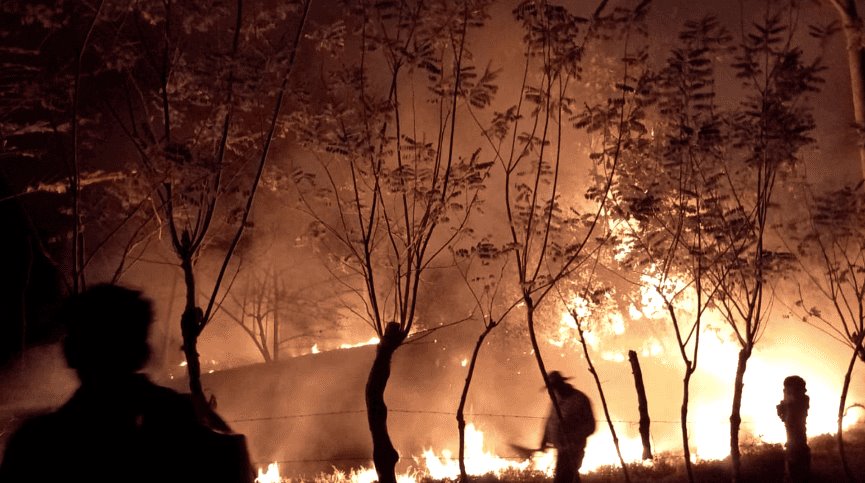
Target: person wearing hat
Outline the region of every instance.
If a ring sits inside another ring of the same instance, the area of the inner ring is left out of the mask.
[[[567,382],[570,378],[563,376],[559,371],[553,371],[548,374],[549,385],[555,394],[561,413],[561,420],[552,406],[545,423],[545,428],[540,447],[543,451],[548,445],[557,449],[557,461],[555,470],[554,483],[571,483],[580,481],[579,470],[584,456],[587,437],[595,431],[596,425],[591,403],[587,396]]]

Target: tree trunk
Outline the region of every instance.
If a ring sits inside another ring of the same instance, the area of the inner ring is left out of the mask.
[[[843,436],[843,419],[846,407],[846,401],[852,374],[858,354],[858,350],[854,350],[844,378],[839,406],[837,424],[837,440],[840,456],[845,473],[848,482],[855,483],[856,481],[847,459],[846,451]]]
[[[181,263],[186,289],[186,300],[184,312],[181,318],[181,332],[183,344],[183,350],[187,364],[188,383],[194,405],[200,410],[207,405],[201,382],[201,371],[199,357],[197,350],[197,342],[202,311],[196,304],[196,286],[191,257],[187,256],[181,256]]]
[[[691,377],[694,371],[693,366],[690,362],[686,362],[687,366],[683,380],[683,392],[682,403],[680,412],[681,418],[681,429],[683,445],[685,465],[689,482],[694,483],[694,479],[689,442],[689,437],[687,425],[687,421],[689,405],[689,385]]]
[[[590,356],[581,323],[576,314],[572,313],[579,332],[581,346],[589,368],[589,372],[591,373],[596,384],[604,413],[622,469],[625,481],[630,483],[630,476],[625,462],[621,453],[619,440],[612,421],[609,411],[608,406],[601,382]]]
[[[187,363],[187,370],[189,381],[189,387],[193,400],[197,403],[204,403],[206,400],[201,382],[201,373],[199,357],[197,350],[197,336],[191,334],[189,330],[182,330],[183,334],[183,350]],[[194,307],[192,311],[198,311],[200,314],[200,309]]]
[[[650,420],[648,410],[647,399],[640,364],[636,352],[630,349],[629,354],[629,358],[635,382],[635,387],[638,398],[639,424],[639,430],[643,447],[642,460],[653,460],[651,449],[650,430]]]
[[[739,431],[741,423],[741,417],[740,412],[743,392],[744,382],[743,382],[748,360],[750,356],[750,348],[747,347],[740,350],[738,358],[737,368],[735,378],[733,399],[730,420],[730,442],[732,470],[732,480],[734,483],[741,480],[741,456],[739,448]]]
[[[474,348],[469,365],[456,416],[458,424],[459,440],[459,448],[458,459],[460,471],[460,481],[464,482],[468,481],[464,458],[465,452],[465,428],[466,424],[464,416],[464,410],[470,385],[472,380],[479,352],[486,337],[495,326],[495,324],[491,322],[480,335]]]
[[[365,389],[368,423],[372,438],[373,448],[373,460],[379,483],[396,483],[395,469],[399,456],[390,439],[387,427],[387,407],[384,400],[384,394],[391,370],[391,361],[394,352],[402,343],[406,335],[400,330],[399,323],[389,322],[377,348],[376,354]]]
[[[534,302],[530,295],[524,293],[523,299],[525,303],[526,309],[527,323],[530,340],[536,362],[541,373],[544,384],[552,404],[553,412],[560,422],[563,420],[563,414],[557,397],[554,390],[550,385],[549,378],[540,350],[535,331],[534,309]],[[567,457],[572,457],[569,451]],[[569,437],[567,433],[565,435],[566,439]],[[571,465],[576,468],[575,464]]]
[[[554,412],[559,421],[563,419],[560,405],[555,393],[549,383],[549,378],[540,350],[535,331],[534,322],[534,302],[530,296],[524,294],[524,300],[526,308],[527,323],[530,340],[537,364],[541,373],[544,384],[550,397]]]
[[[808,483],[810,479],[811,454],[807,439],[807,417],[810,405],[805,382],[801,377],[793,375],[784,379],[783,388],[783,398],[776,407],[778,415],[784,425],[786,431],[785,456],[785,482],[794,483]]]
[[[273,279],[272,281],[274,285],[272,305],[273,315],[273,326],[272,335],[273,339],[272,344],[272,361],[279,361],[280,338],[279,329],[280,320],[279,316],[281,304],[281,293],[278,276],[275,269],[273,272]]]
[[[829,0],[837,10],[842,22],[846,40],[848,63],[850,78],[855,122],[857,127],[857,144],[859,148],[861,174],[865,178],[865,144],[863,144],[863,128],[865,128],[865,46],[863,42],[862,20],[858,13],[855,0]]]

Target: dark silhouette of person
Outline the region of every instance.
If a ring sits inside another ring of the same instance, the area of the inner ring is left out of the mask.
[[[787,436],[787,441],[785,445],[785,481],[796,483],[807,483],[810,478],[810,450],[807,439],[806,423],[810,397],[806,395],[806,382],[801,377],[793,375],[784,379],[783,386],[783,399],[776,407],[778,416],[785,425]]]
[[[152,303],[139,292],[115,285],[96,285],[67,300],[60,312],[60,320],[66,328],[63,351],[68,365],[77,372],[81,384],[72,397],[56,411],[35,417],[25,422],[9,439],[0,468],[0,483],[31,482],[201,482],[252,483],[253,475],[243,435],[219,432],[201,423],[189,397],[153,383],[141,371],[149,357],[148,332],[153,320]]]
[[[554,483],[571,483],[580,481],[579,470],[583,460],[587,438],[595,431],[596,425],[591,403],[587,396],[566,381],[571,378],[562,376],[559,371],[551,371],[548,376],[550,386],[555,393],[561,412],[561,420],[557,414],[554,406],[550,411],[545,423],[545,428],[540,447],[543,451],[548,445],[557,448],[557,459],[554,478]]]

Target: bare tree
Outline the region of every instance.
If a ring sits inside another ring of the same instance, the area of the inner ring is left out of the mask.
[[[177,3],[139,4],[113,12],[114,37],[124,41],[103,44],[104,54],[116,74],[109,85],[113,95],[105,106],[137,152],[142,174],[152,188],[162,221],[167,226],[170,244],[182,271],[186,288],[185,306],[181,327],[190,388],[196,406],[204,417],[211,417],[201,385],[197,339],[212,318],[220,287],[248,221],[254,199],[274,138],[282,134],[282,110],[311,2],[279,4],[267,14],[245,15],[243,0],[237,0],[229,7],[218,1],[192,4]],[[221,232],[225,248],[204,310],[198,303],[196,264],[208,243],[212,244]],[[268,119],[259,129],[250,119]],[[297,21],[278,21],[287,17]]]
[[[235,312],[226,307],[225,303],[219,304],[219,309],[231,318],[249,337],[261,355],[265,363],[278,361],[282,342],[280,332],[280,326],[285,313],[283,305],[286,295],[284,283],[274,269],[266,269],[256,273],[248,273],[241,294],[238,298],[233,289],[229,294],[238,310]]]
[[[601,405],[626,481],[630,478],[626,463],[621,452],[618,435],[610,413],[605,391],[599,374],[594,364],[589,348],[586,332],[592,330],[593,326],[601,323],[599,313],[612,313],[614,309],[610,306],[608,296],[612,293],[612,288],[598,283],[594,280],[600,257],[604,250],[600,249],[595,252],[592,268],[588,271],[585,280],[577,281],[579,293],[571,294],[567,299],[560,292],[560,298],[574,322],[577,334],[577,340],[582,350],[589,372],[592,376],[601,401]]]
[[[486,239],[482,239],[472,247],[453,250],[456,266],[474,302],[476,315],[482,323],[483,329],[478,336],[470,358],[467,362],[467,371],[456,414],[459,438],[458,462],[460,470],[460,481],[464,482],[469,480],[465,464],[465,431],[466,423],[464,411],[480,352],[488,335],[501,324],[517,304],[513,303],[507,307],[501,307],[500,297],[507,286],[503,281],[510,260],[507,253],[502,252]]]
[[[271,264],[261,270],[254,267],[272,262],[256,260],[240,269],[238,274],[241,280],[230,283],[227,298],[220,303],[218,308],[245,333],[261,355],[265,363],[280,361],[285,349],[294,349],[289,354],[297,353],[297,349],[302,346],[308,350],[313,343],[319,343],[333,333],[331,320],[338,315],[339,299],[346,292],[338,290],[341,286],[328,277],[317,281],[309,278],[299,279]]]
[[[296,125],[302,143],[311,148],[319,162],[317,167],[299,167],[295,174],[304,208],[314,220],[310,230],[330,252],[334,272],[356,275],[358,283],[344,282],[358,297],[354,309],[357,318],[367,323],[380,340],[366,386],[367,417],[373,443],[373,459],[380,482],[393,483],[399,455],[389,437],[384,392],[389,379],[391,358],[415,326],[418,307],[425,303],[421,286],[437,257],[465,227],[491,163],[479,161],[479,149],[466,152],[458,144],[458,125],[464,124],[460,113],[468,103],[480,108],[489,103],[496,89],[494,73],[488,69],[479,73],[472,64],[468,40],[469,30],[484,25],[488,0],[443,1],[401,1],[387,2],[352,2],[347,7],[357,22],[342,27],[357,46],[335,54],[346,56],[347,68],[328,70],[322,81],[329,94],[311,105]]]

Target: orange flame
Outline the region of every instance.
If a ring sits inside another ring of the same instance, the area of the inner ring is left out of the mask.
[[[525,471],[529,470],[543,473],[548,476],[552,476],[555,461],[554,452],[537,453],[534,458],[521,461],[503,458],[484,450],[484,434],[469,422],[465,429],[465,459],[466,471],[469,475],[478,476],[492,473],[499,476],[507,470]],[[450,450],[442,450],[438,455],[431,449],[426,449],[422,456],[426,473],[434,479],[455,479],[459,477],[460,473],[458,461]]]
[[[274,463],[269,464],[266,471],[262,470],[262,468],[258,468],[258,475],[255,480],[255,483],[281,483],[284,481],[280,474],[278,464],[274,462]]]
[[[374,345],[379,343],[380,339],[377,337],[373,337],[368,340],[354,344],[350,344],[344,343],[339,346],[339,349],[346,349],[359,347],[369,345]]]
[[[841,384],[839,371],[810,340],[803,340],[785,328],[782,336],[758,346],[750,357],[745,375],[745,389],[741,408],[742,434],[767,443],[783,443],[786,439],[786,431],[776,412],[775,406],[782,397],[782,383],[785,377],[795,374],[806,380],[810,402],[807,430],[810,437],[828,433],[833,434],[837,431],[837,407]],[[704,311],[699,350],[699,367],[692,380],[690,389],[691,401],[688,420],[690,448],[694,461],[722,459],[729,455],[729,415],[731,411],[733,381],[740,348],[730,328],[716,309]],[[576,295],[562,315],[557,332],[550,343],[557,347],[579,347],[577,328],[571,310],[588,323],[583,326],[587,346],[602,360],[619,363],[627,360],[623,352],[603,345],[608,336],[625,334],[624,316],[603,301],[599,306],[590,304],[582,297]],[[675,297],[676,310],[683,317],[692,319],[697,308],[695,293],[677,278],[661,279],[652,267],[641,276],[640,299],[628,308],[627,317],[633,321],[643,319],[664,321],[669,317],[662,294],[669,299]],[[608,432],[599,432],[589,442],[584,470],[603,464],[616,464],[617,460],[600,451],[590,458],[594,447],[603,446],[612,451],[612,441],[600,442],[604,438],[610,439]],[[678,348],[668,347],[672,340],[640,337],[643,356],[664,358],[678,352]],[[622,450],[626,461],[638,461],[638,440],[625,438]],[[674,451],[681,448],[681,441],[660,441],[660,446]],[[858,421],[856,415],[848,415],[843,421],[843,428],[848,429]],[[661,360],[663,365],[682,364],[678,358],[669,356],[669,360]],[[669,402],[675,402],[676,396],[671,392]]]
[[[316,483],[373,483],[377,481],[378,477],[374,468],[361,467],[347,472],[335,469],[333,473],[329,474],[320,474],[312,480]],[[254,483],[286,483],[292,481],[292,479],[282,477],[277,463],[272,463],[267,466],[266,471],[261,468],[258,469],[258,475]],[[418,479],[416,474],[411,470],[404,474],[397,475],[397,483],[417,483]]]

